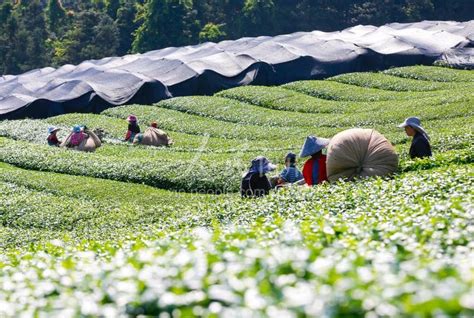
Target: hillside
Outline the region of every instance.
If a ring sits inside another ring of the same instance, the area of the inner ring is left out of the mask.
[[[0,121],[0,265],[0,316],[44,314],[59,316],[118,316],[159,315],[165,312],[174,317],[203,316],[353,317],[400,316],[469,316],[474,314],[472,295],[473,272],[472,229],[474,186],[473,152],[474,72],[437,67],[413,66],[376,73],[352,73],[321,80],[300,81],[273,87],[245,86],[222,91],[212,96],[175,97],[152,105],[128,105],[108,109],[99,114],[66,114],[45,119]],[[350,127],[376,128],[394,144],[400,156],[400,170],[391,178],[378,178],[306,188],[289,188],[257,200],[242,200],[237,194],[240,178],[254,156],[265,155],[282,168],[286,152],[298,152],[308,133],[327,138]],[[46,130],[51,124],[61,127],[60,140],[75,123],[105,130],[105,143],[94,153],[83,153],[46,146]],[[127,127],[125,117],[135,113],[143,129],[153,121],[169,133],[175,144],[166,148],[132,146],[122,141]],[[412,161],[408,157],[409,140],[397,125],[410,115],[420,117],[431,138],[434,158]]]
[[[359,25],[336,32],[299,32],[274,36],[246,37],[231,41],[209,42],[191,46],[169,47],[140,54],[108,57],[96,60],[82,60],[76,65],[66,64],[57,68],[49,67],[34,70],[16,76],[8,75],[0,77],[0,119],[44,118],[67,113],[97,113],[114,106],[137,103],[149,105],[169,98],[181,96],[208,95],[230,88],[249,85],[272,86],[300,80],[319,80],[342,74],[357,72],[374,72],[396,67],[419,65],[441,65],[462,69],[474,69],[473,59],[474,20],[466,22],[442,21],[425,21],[413,23],[392,23],[377,27],[370,25]]]

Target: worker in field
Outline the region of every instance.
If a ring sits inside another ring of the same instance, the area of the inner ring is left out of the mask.
[[[125,141],[127,141],[131,143],[134,142],[135,136],[140,133],[140,128],[138,124],[138,120],[136,116],[134,115],[129,115],[127,119],[128,125],[128,129],[125,137]]]
[[[278,182],[278,186],[283,186],[288,184],[292,184],[304,179],[303,175],[302,174],[296,166],[296,154],[290,152],[286,155],[285,160],[285,167],[281,172],[279,176]]]
[[[276,166],[269,161],[266,157],[260,156],[252,160],[250,169],[248,171],[243,177],[241,181],[241,196],[246,198],[253,197],[261,197],[269,194],[270,190],[272,187],[269,179],[267,178],[266,173],[276,170]]]
[[[310,186],[316,185],[326,181],[328,181],[326,169],[326,155],[323,154],[322,151],[329,143],[328,139],[312,136],[308,136],[306,139],[304,144],[300,153],[300,157],[303,158],[310,156],[312,157],[306,161],[303,167],[303,175],[305,183]]]
[[[84,132],[84,128],[83,127],[79,125],[74,125],[76,126],[73,126],[69,140],[69,141],[66,146],[70,148],[77,147],[87,138],[88,138],[88,135]]]
[[[404,128],[407,135],[408,136],[413,138],[409,152],[411,159],[428,157],[432,156],[431,146],[429,141],[430,139],[426,131],[422,128],[420,119],[416,117],[410,117],[397,127]]]
[[[52,146],[59,147],[61,143],[58,138],[57,136],[57,132],[61,129],[53,126],[48,128],[48,134],[47,141],[48,145]]]

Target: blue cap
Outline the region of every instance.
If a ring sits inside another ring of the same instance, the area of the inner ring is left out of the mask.
[[[81,127],[80,125],[77,125],[73,126],[72,130],[74,133],[78,133],[81,132]]]
[[[317,137],[311,135],[307,137],[299,155],[302,158],[307,157],[315,154],[324,148],[329,144],[329,140],[325,138],[321,138]]]

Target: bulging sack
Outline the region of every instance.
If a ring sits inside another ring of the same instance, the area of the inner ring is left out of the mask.
[[[143,145],[158,146],[168,146],[172,144],[172,141],[167,134],[163,131],[159,129],[151,127],[147,128],[143,135],[142,139],[139,143]]]
[[[88,138],[84,139],[81,143],[76,149],[76,150],[88,152],[94,152],[97,148],[101,146],[101,142],[97,135],[94,132],[90,131],[86,131],[87,135],[88,133]]]
[[[361,129],[357,128],[347,130],[339,133],[332,138],[328,146],[327,157],[327,174],[330,182],[334,182],[340,179],[348,181],[357,178],[361,178],[375,176],[384,176],[394,173],[398,167],[398,157],[392,144],[380,133],[372,129]]]

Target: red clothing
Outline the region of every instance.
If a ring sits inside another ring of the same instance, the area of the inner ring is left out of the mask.
[[[50,146],[58,146],[60,142],[59,141],[56,135],[57,134],[51,134],[47,137],[47,141]]]
[[[125,141],[129,141],[131,137],[132,133],[130,130],[128,130],[125,136]]]
[[[303,174],[306,184],[310,185],[310,186],[314,185],[319,184],[325,181],[328,181],[326,169],[326,155],[319,155],[313,157],[305,162],[303,169]]]

